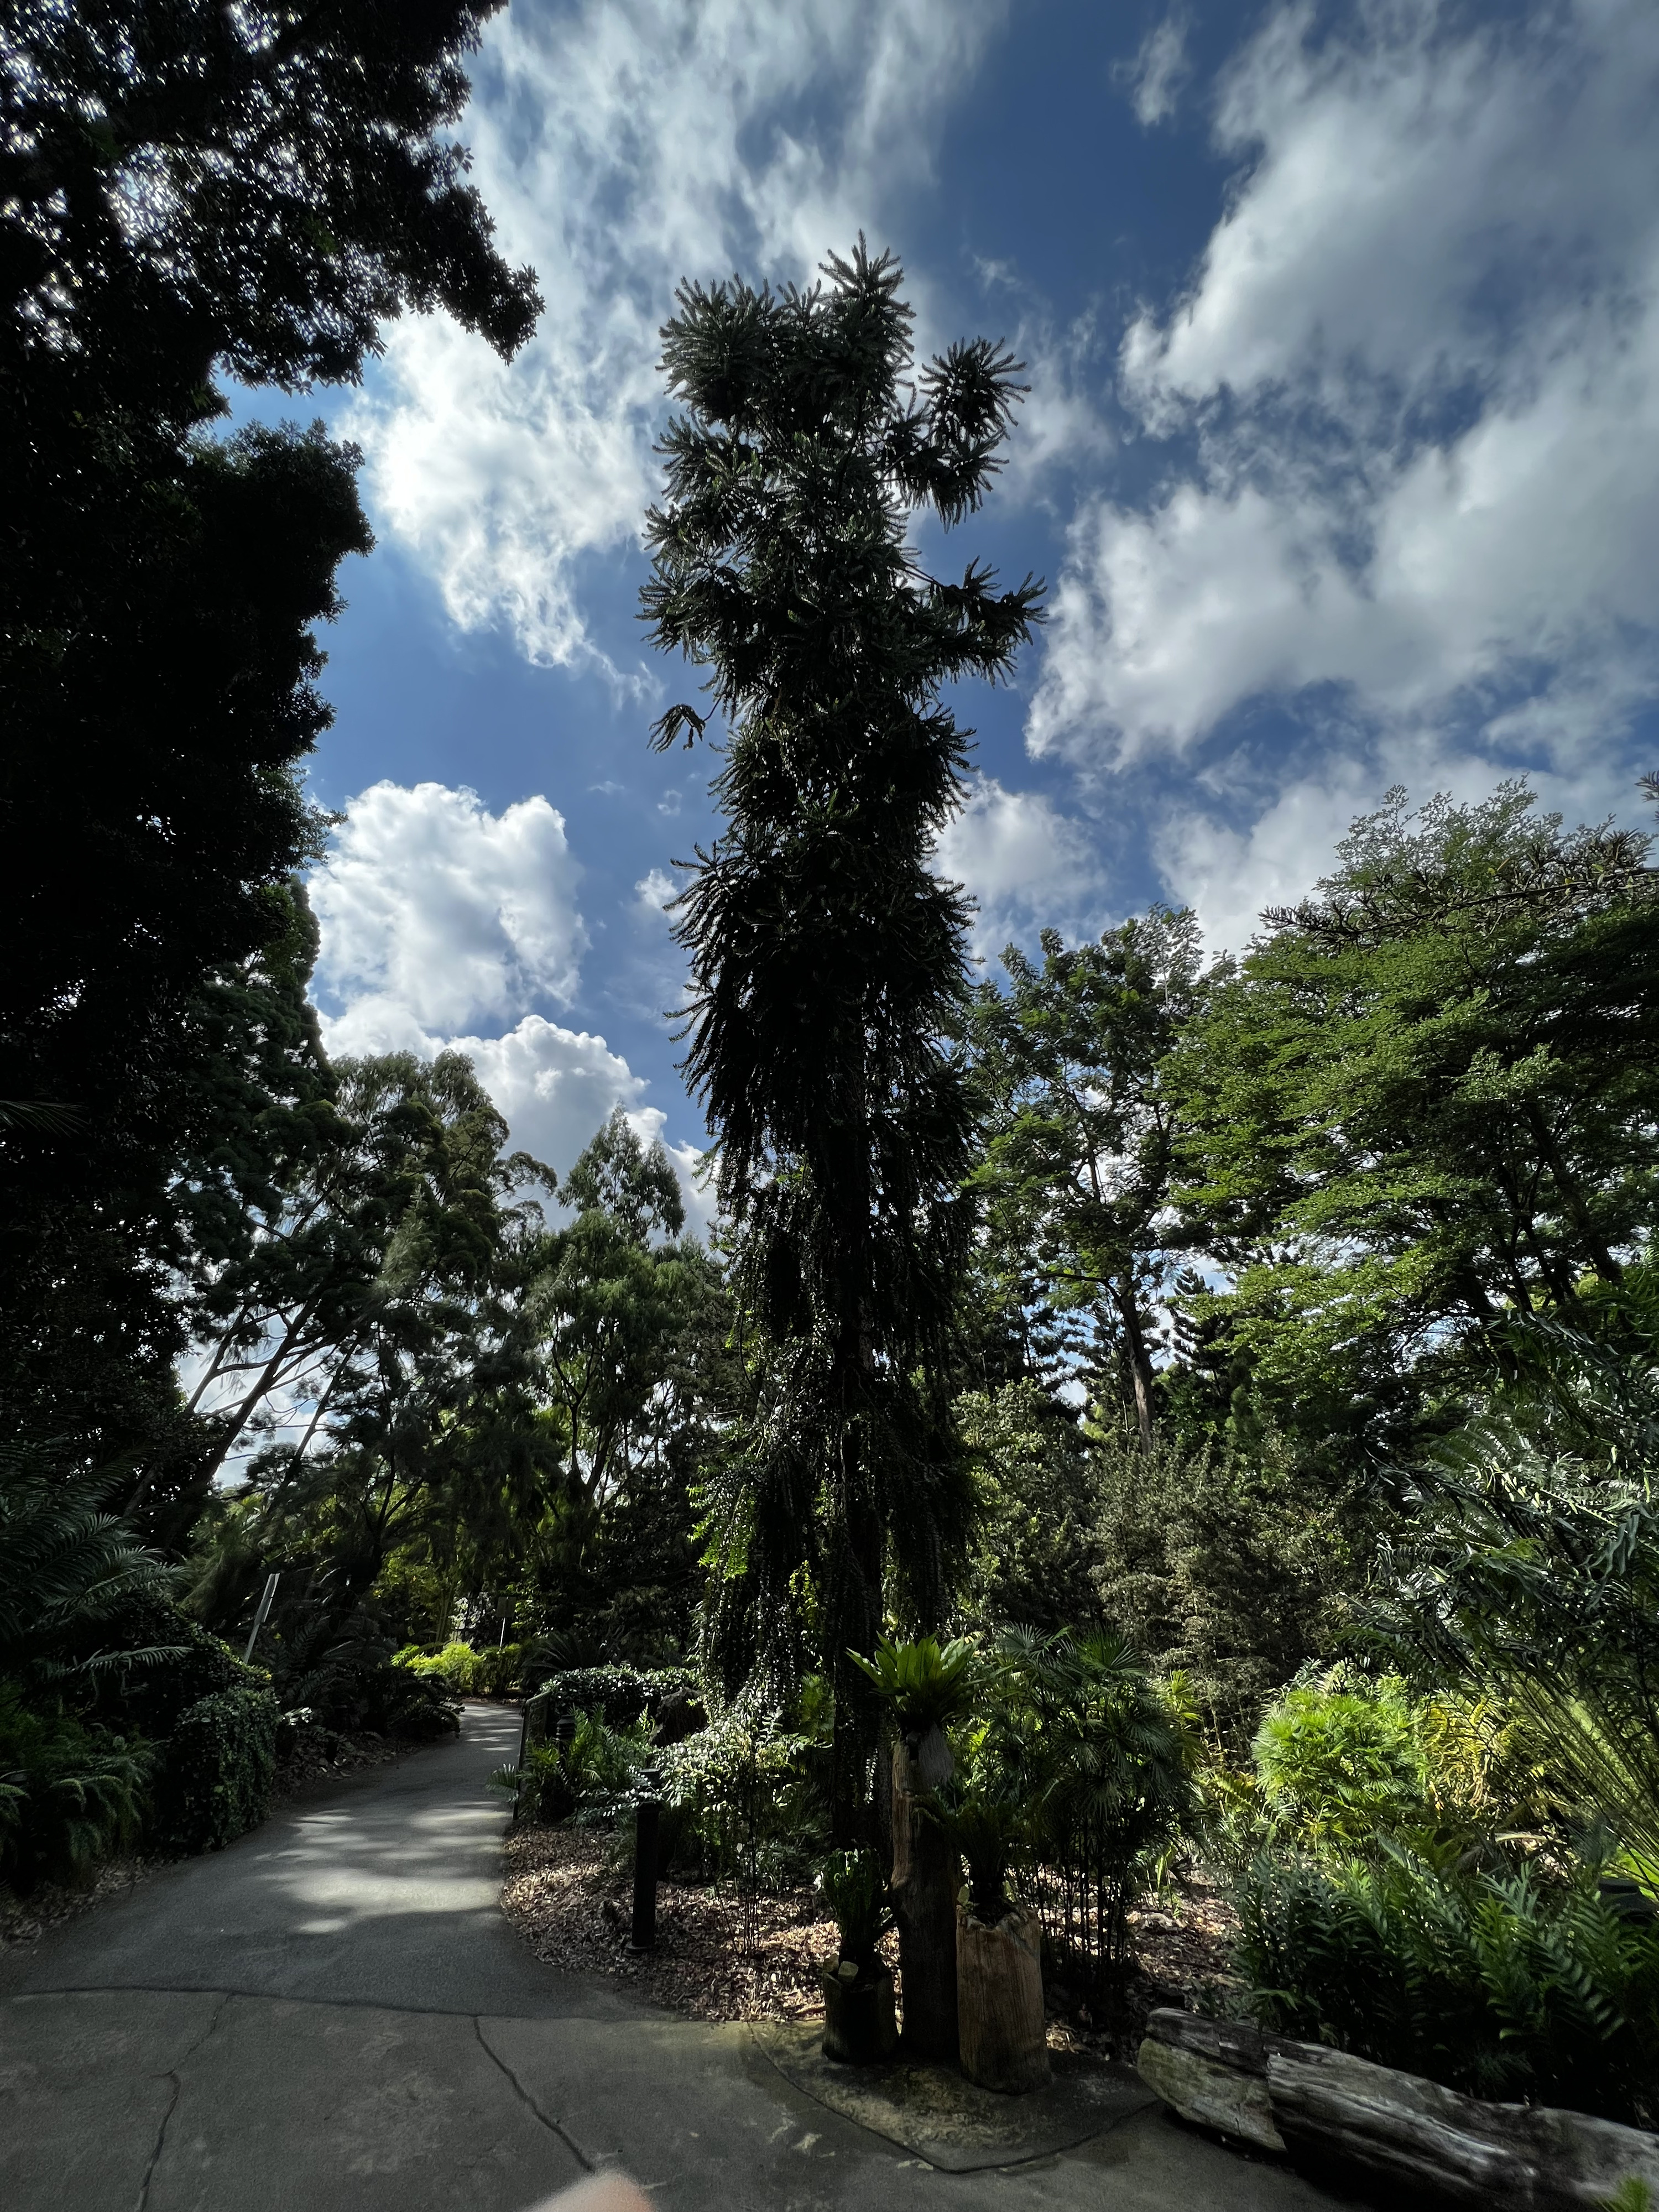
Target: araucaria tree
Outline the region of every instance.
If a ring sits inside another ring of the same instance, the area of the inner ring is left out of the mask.
[[[961,800],[968,739],[939,698],[947,682],[1006,676],[1038,613],[1039,586],[998,592],[991,571],[971,562],[957,583],[927,574],[906,535],[918,510],[954,526],[983,500],[1019,397],[1018,364],[986,340],[961,343],[913,374],[910,315],[891,257],[869,258],[861,242],[808,290],[685,284],[664,337],[667,385],[683,409],[666,432],[667,496],[647,518],[654,574],[642,597],[655,642],[701,666],[727,739],[714,790],[726,823],[680,898],[678,934],[692,963],[686,1067],[718,1139],[720,1197],[738,1231],[738,1285],[749,1324],[757,1405],[746,1448],[713,1489],[707,1651],[731,1686],[760,1669],[787,1674],[809,1621],[836,1692],[836,1829],[847,1841],[861,1827],[874,1718],[848,1650],[873,1647],[886,1606],[922,1627],[937,1618],[969,1499],[948,1406],[951,1302],[968,1226],[959,1188],[972,1162],[971,1109],[948,1036],[961,1025],[968,986],[963,896],[932,867],[935,838]],[[710,717],[679,704],[656,725],[657,744],[701,738]]]

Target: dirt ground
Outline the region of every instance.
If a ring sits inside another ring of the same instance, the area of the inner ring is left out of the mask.
[[[563,1970],[617,1980],[643,1998],[683,2015],[716,2021],[805,2019],[822,2008],[817,1972],[836,1956],[836,1929],[811,1889],[745,1899],[732,1886],[663,1881],[658,1890],[658,1948],[648,1954],[630,1953],[631,1872],[614,1860],[613,1838],[592,1828],[531,1826],[509,1834],[502,1902],[507,1916],[538,1958]],[[1056,2047],[1089,2048],[1109,2054],[1138,2044],[1140,2021],[1155,2003],[1178,2003],[1226,1980],[1231,1912],[1212,1887],[1196,1881],[1185,1883],[1131,1917],[1137,1966],[1112,2020],[1096,2020],[1085,2004],[1067,2005],[1057,1992],[1049,2039]],[[889,1963],[896,1966],[896,1939],[889,1936]]]

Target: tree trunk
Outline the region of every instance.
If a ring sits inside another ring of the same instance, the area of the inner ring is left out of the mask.
[[[1013,1905],[994,1927],[979,1921],[963,1901],[957,1906],[957,1966],[958,2020],[962,2068],[969,2078],[984,2087],[1009,2094],[1024,2093],[1042,2086],[1049,2077],[1041,1965],[1042,1928],[1038,1913],[1030,1906]]]
[[[1133,1379],[1139,1446],[1142,1454],[1151,1454],[1154,1445],[1153,1395],[1155,1372],[1147,1350],[1131,1278],[1123,1290],[1115,1293]]]
[[[915,1802],[923,1788],[910,1747],[902,1741],[894,1746],[892,1769],[893,1871],[891,1887],[899,1938],[903,2021],[902,2050],[909,2059],[955,2065],[958,2059],[956,1907],[961,1870],[940,1827],[921,1813]]]

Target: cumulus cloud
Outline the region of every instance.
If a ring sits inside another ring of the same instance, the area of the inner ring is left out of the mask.
[[[1006,0],[590,0],[571,7],[517,5],[488,31],[465,125],[479,183],[508,258],[536,265],[548,306],[537,337],[510,368],[440,316],[407,319],[392,328],[383,367],[347,426],[367,452],[368,489],[377,518],[424,561],[459,623],[506,623],[531,659],[562,665],[592,656],[572,577],[583,556],[620,544],[636,530],[659,476],[651,446],[662,418],[658,335],[682,276],[715,279],[736,267],[798,280],[864,228],[878,243],[893,191],[927,173],[937,118],[951,91],[968,76]]]
[[[318,980],[346,1008],[333,1022],[333,1035],[343,1050],[401,1048],[416,1033],[452,1031],[494,1018],[510,1018],[526,1004],[544,999],[567,1005],[574,996],[587,935],[574,898],[580,870],[569,851],[562,817],[544,796],[527,798],[492,816],[471,791],[428,782],[409,788],[382,781],[353,799],[326,860],[309,886],[324,939]]]
[[[1341,710],[1383,728],[1437,728],[1473,744],[1525,743],[1560,763],[1591,729],[1615,727],[1659,675],[1659,147],[1650,124],[1659,79],[1659,15],[1627,0],[1580,0],[1523,25],[1463,30],[1429,0],[1398,0],[1316,39],[1310,8],[1279,9],[1243,54],[1222,88],[1217,129],[1222,147],[1249,164],[1210,242],[1188,298],[1133,323],[1122,348],[1121,393],[1148,436],[1170,439],[1163,491],[1144,507],[1103,497],[1075,520],[1027,734],[1033,747],[1097,763],[1194,744],[1244,702],[1332,687]]]
[[[491,814],[473,792],[428,782],[409,788],[381,781],[351,801],[325,863],[313,874],[309,890],[322,934],[317,981],[325,1041],[336,1054],[406,1050],[429,1058],[449,1048],[465,1053],[509,1125],[512,1142],[562,1173],[614,1108],[621,1104],[647,1141],[664,1129],[665,1115],[643,1101],[647,1085],[601,1036],[556,1023],[541,1007],[568,1006],[576,994],[587,934],[574,898],[580,870],[569,851],[562,816],[538,794]],[[696,1152],[672,1146],[695,1218],[707,1225],[708,1200],[695,1187]]]
[[[994,777],[976,777],[966,804],[944,830],[937,847],[936,864],[942,874],[962,884],[979,907],[974,947],[983,956],[1040,924],[1071,927],[1100,894],[1102,871],[1085,825],[1060,813],[1042,793],[1009,791]]]

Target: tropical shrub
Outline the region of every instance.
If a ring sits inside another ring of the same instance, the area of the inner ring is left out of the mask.
[[[426,1652],[420,1646],[410,1645],[394,1654],[392,1663],[419,1678],[441,1680],[456,1696],[500,1695],[517,1687],[522,1669],[522,1650],[519,1644],[487,1647],[480,1651],[463,1641],[452,1641],[435,1653]]]
[[[1041,1637],[1014,1627],[1000,1632],[992,1649],[997,1686],[992,1715],[975,1756],[988,1795],[1023,1802],[1028,1811],[1035,1886],[1047,1936],[1056,1955],[1100,1995],[1126,1956],[1128,1915],[1158,1858],[1182,1828],[1194,1805],[1194,1748],[1181,1712],[1123,1638],[1109,1632]]]
[[[166,1743],[155,1795],[153,1839],[159,1850],[185,1854],[219,1849],[263,1820],[268,1812],[275,1771],[278,1710],[275,1698],[264,1687],[231,1686],[203,1698],[179,1717]]]
[[[558,1670],[548,1675],[539,1686],[550,1696],[550,1710],[556,1714],[595,1714],[614,1727],[632,1723],[644,1714],[654,1718],[664,1705],[675,1695],[696,1692],[699,1680],[691,1669],[681,1667],[645,1668],[623,1663]]]
[[[1268,1709],[1255,1740],[1254,1761],[1264,1805],[1278,1834],[1290,1843],[1319,1850],[1352,1851],[1370,1847],[1378,1833],[1425,1824],[1430,1818],[1424,1759],[1413,1705],[1397,1677],[1351,1689],[1309,1686],[1291,1687]]]
[[[1258,1855],[1234,1890],[1241,1928],[1235,1957],[1249,1985],[1249,2008],[1267,2027],[1308,2040],[1318,2040],[1486,2099],[1545,2101],[1646,2126],[1659,2118],[1659,1921],[1626,1916],[1601,1894],[1595,1869],[1581,1867],[1562,1880],[1536,1871],[1480,1872],[1448,1852],[1445,1863],[1394,1844],[1372,1860],[1321,1864],[1304,1858]]]
[[[879,1943],[893,1923],[888,1909],[886,1885],[879,1859],[872,1850],[865,1849],[835,1852],[822,1863],[815,1886],[837,1925],[840,1958],[866,1970],[874,1965]]]
[[[773,1717],[738,1707],[729,1710],[684,1741],[651,1753],[662,1774],[664,1863],[705,1876],[740,1876],[750,1887],[782,1887],[804,1881],[829,1838],[830,1743],[781,1727]]]
[[[109,1852],[135,1839],[143,1819],[155,1753],[144,1742],[85,1723],[64,1711],[33,1710],[15,1686],[0,1684],[0,1874],[19,1895],[28,1894],[44,1877],[70,1881],[84,1877]]]

